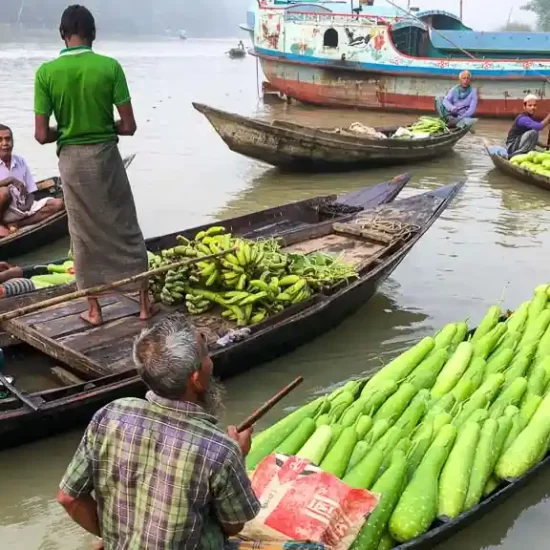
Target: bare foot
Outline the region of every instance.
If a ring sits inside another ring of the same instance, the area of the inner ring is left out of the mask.
[[[2,238],[6,237],[10,235],[10,231],[9,230],[6,226],[2,225],[0,225],[0,238]]]
[[[88,311],[81,314],[80,317],[85,321],[94,326],[99,326],[103,324],[103,320],[101,308],[97,298],[88,298]]]
[[[149,319],[153,317],[159,311],[159,307],[155,304],[151,304],[148,291],[140,291],[140,319],[144,321]]]

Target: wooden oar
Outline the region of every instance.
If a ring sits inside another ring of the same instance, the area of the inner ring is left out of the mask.
[[[15,310],[10,311],[0,315],[0,323],[25,315],[38,311],[45,308],[77,299],[101,294],[132,283],[184,266],[224,256],[236,250],[235,247],[215,254],[207,255],[200,257],[190,258],[147,271],[115,282],[77,291],[25,306]]]
[[[0,349],[0,382],[6,390],[18,399],[22,403],[34,412],[38,411],[40,407],[45,401],[40,397],[26,396],[16,388],[15,388],[5,375],[1,371],[4,364],[4,355],[3,350]]]
[[[238,425],[236,429],[238,433],[245,431],[251,427],[280,401],[293,390],[303,382],[303,377],[299,376],[291,383],[285,387],[265,403],[251,415]]]

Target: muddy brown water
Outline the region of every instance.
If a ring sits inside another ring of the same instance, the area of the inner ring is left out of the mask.
[[[215,219],[234,216],[292,200],[355,189],[410,170],[415,176],[402,195],[412,194],[466,178],[465,189],[368,304],[328,334],[282,358],[228,382],[226,421],[238,422],[299,373],[306,381],[283,404],[292,407],[358,374],[370,372],[424,335],[431,334],[446,322],[469,318],[474,325],[489,306],[498,302],[509,308],[528,298],[536,284],[550,281],[547,252],[550,248],[550,194],[512,180],[493,171],[480,138],[502,139],[509,123],[484,120],[473,135],[462,140],[451,155],[417,165],[338,174],[284,174],[229,151],[205,119],[190,106],[194,100],[244,114],[292,120],[318,126],[343,126],[356,121],[371,125],[404,124],[415,117],[281,105],[264,106],[257,98],[255,59],[231,60],[224,54],[234,41],[100,41],[96,48],[119,59],[127,71],[139,127],[136,137],[122,139],[121,152],[138,154],[129,172],[144,235],[154,236]],[[13,550],[69,550],[87,548],[89,539],[62,514],[54,499],[56,486],[81,435],[79,431],[0,454],[0,470],[3,474],[0,495],[0,548]],[[61,46],[54,39],[0,45],[0,78],[3,83],[0,121],[13,126],[18,154],[25,155],[37,179],[57,174],[55,148],[33,142],[33,74],[40,63],[55,56]],[[528,546],[530,550],[548,549],[550,505],[548,498],[550,473],[544,474],[501,507],[441,547],[449,550],[512,549]],[[62,240],[17,261],[43,261],[66,254],[68,243]],[[35,384],[40,378],[40,362],[17,365]],[[282,414],[281,406],[262,421],[264,426]]]

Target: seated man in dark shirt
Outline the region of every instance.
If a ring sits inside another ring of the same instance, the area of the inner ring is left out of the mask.
[[[524,112],[517,116],[512,127],[509,132],[506,141],[506,148],[510,159],[516,155],[528,153],[534,149],[538,144],[545,148],[544,144],[539,143],[539,132],[546,128],[550,122],[550,113],[541,121],[536,120],[534,117],[537,107],[538,97],[533,94],[528,94],[524,100]]]

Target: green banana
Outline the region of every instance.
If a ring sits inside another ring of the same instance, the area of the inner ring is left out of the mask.
[[[220,235],[226,233],[226,231],[225,227],[221,226],[213,226],[209,228],[208,228],[205,233],[206,235],[211,236]]]
[[[239,279],[237,286],[237,290],[244,290],[244,289],[246,285],[247,278],[246,274],[242,274]]]
[[[296,275],[288,275],[284,277],[279,281],[279,285],[282,287],[292,286],[300,281],[300,276]]]
[[[259,300],[268,296],[268,292],[262,291],[255,294],[252,294],[245,298],[241,301],[239,302],[239,306],[245,306],[249,304],[252,304]]]
[[[270,286],[265,282],[261,280],[252,280],[249,282],[249,286],[263,291],[267,292],[270,290]]]

